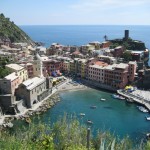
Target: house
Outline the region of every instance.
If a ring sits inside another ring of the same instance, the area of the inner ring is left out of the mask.
[[[36,103],[39,101],[43,100],[42,98],[41,100],[41,95],[47,90],[46,85],[47,85],[46,82],[46,78],[43,78],[35,77],[31,79],[29,79],[25,81],[21,84],[19,86],[17,90],[16,91],[16,96],[19,97],[19,98],[24,100],[25,104],[28,108],[30,108]]]
[[[20,83],[19,76],[15,73],[17,72],[14,72],[10,74],[5,77],[4,79],[0,79],[0,87],[1,93],[6,94],[10,94],[14,95],[15,91],[15,90],[18,86]]]
[[[7,64],[5,67],[9,69],[11,72],[15,72],[19,77],[19,83],[21,83],[26,80],[28,79],[28,73],[26,69],[24,69],[26,68],[22,66],[17,64]]]

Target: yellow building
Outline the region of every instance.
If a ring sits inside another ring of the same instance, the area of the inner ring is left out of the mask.
[[[11,72],[15,72],[16,74],[19,78],[19,83],[23,83],[22,82],[27,80],[28,78],[28,73],[26,69],[24,69],[26,68],[22,66],[17,64],[9,64],[4,67],[8,68]]]
[[[75,74],[75,64],[74,60],[72,61],[70,61],[70,73]]]
[[[79,60],[78,61],[78,74],[81,78],[85,78],[86,74],[86,64],[87,60],[85,59],[81,59]]]

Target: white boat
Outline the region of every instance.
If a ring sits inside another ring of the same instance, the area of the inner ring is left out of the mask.
[[[103,98],[99,99],[102,101],[106,101],[107,100]]]
[[[137,106],[139,110],[145,113],[149,112],[148,111],[147,109],[141,106]]]
[[[150,117],[146,117],[146,120],[150,121]]]
[[[94,123],[90,120],[87,120],[88,125],[89,124],[93,124]]]
[[[118,97],[120,96],[116,94],[112,94],[112,97],[116,99],[120,98]]]
[[[118,99],[125,100],[125,97],[121,96],[119,96]]]
[[[78,115],[82,116],[85,116],[85,113],[81,113]]]

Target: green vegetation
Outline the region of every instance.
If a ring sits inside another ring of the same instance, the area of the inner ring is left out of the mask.
[[[138,51],[145,50],[146,49],[145,45],[146,44],[140,41],[136,41],[130,38],[127,40],[122,39],[110,40],[111,44],[112,43],[111,47],[114,48],[120,45],[124,47],[125,50],[140,50]]]
[[[3,78],[11,73],[6,67],[5,69],[5,65],[10,61],[7,59],[1,59],[0,62],[0,78]]]
[[[50,125],[50,124],[45,125],[40,123],[36,124],[29,124],[28,128],[19,128],[17,125],[17,130],[12,133],[12,130],[8,131],[1,131],[0,134],[0,145],[1,149],[8,150],[35,150],[39,149],[46,150],[88,150],[87,147],[87,127],[80,124],[76,117],[72,117],[68,118],[69,117],[64,116],[51,126]],[[98,132],[96,137],[94,139],[91,135],[90,138],[90,146],[89,150],[102,150],[106,149],[111,150],[149,150],[150,148],[150,142],[145,143],[139,143],[135,146],[129,138],[125,138],[121,140],[107,132]]]
[[[132,55],[130,51],[125,51],[122,56],[123,59],[124,57],[124,60],[128,62],[128,61],[132,60]]]
[[[15,25],[13,21],[11,22],[9,18],[5,18],[4,14],[0,14],[0,38],[9,38],[11,42],[22,42],[33,43],[33,42],[28,35],[17,26]]]

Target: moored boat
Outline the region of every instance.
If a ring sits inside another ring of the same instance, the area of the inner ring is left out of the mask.
[[[102,101],[106,101],[107,100],[103,98],[99,99]]]
[[[112,97],[116,99],[120,98],[118,97],[120,96],[116,94],[112,94]]]
[[[125,100],[125,97],[121,96],[119,96],[118,99]]]
[[[98,107],[94,105],[92,106],[90,106],[90,108],[95,109]]]
[[[150,117],[146,117],[146,120],[150,121]]]
[[[27,124],[28,122],[28,124],[31,123],[31,120],[28,116],[25,120]]]
[[[93,124],[94,123],[90,120],[87,120],[88,125],[89,124]]]
[[[141,106],[137,106],[139,110],[145,113],[149,112],[148,111],[147,109]]]
[[[82,116],[85,116],[85,113],[81,113],[78,115]]]
[[[133,103],[134,102],[132,98],[127,98],[126,101],[130,103]]]

